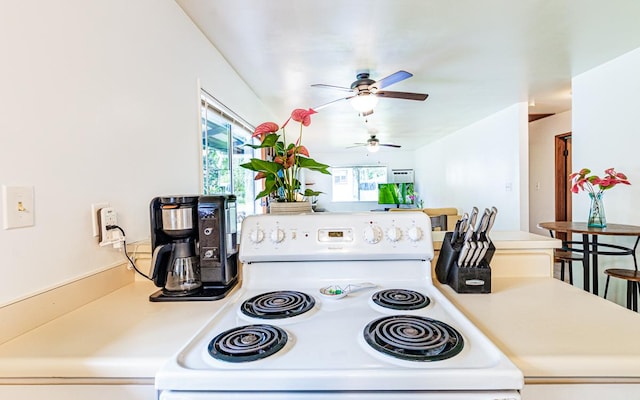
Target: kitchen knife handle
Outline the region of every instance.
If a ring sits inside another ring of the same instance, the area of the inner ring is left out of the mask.
[[[482,245],[482,248],[477,259],[476,258],[475,266],[480,266],[484,257],[485,256],[489,246],[489,242],[487,241],[486,241],[478,243]]]
[[[469,242],[465,242],[461,250],[460,251],[457,262],[459,267],[462,267],[467,256],[468,252],[470,248]]]
[[[451,244],[454,245],[457,241],[459,237],[460,234],[459,233],[460,226],[462,221],[460,220],[459,219],[456,223],[456,224],[451,237]]]
[[[498,211],[496,207],[494,207],[496,206],[492,207],[490,216],[488,224],[486,229],[485,230],[485,235],[488,235],[489,232],[492,228],[494,224]]]
[[[477,266],[480,259],[481,253],[483,249],[483,242],[477,241],[476,244],[476,249],[473,257],[470,261],[470,265],[474,267],[476,267]]]
[[[473,236],[474,230],[473,226],[469,226],[465,234],[464,238],[464,242],[470,242]]]
[[[461,221],[460,230],[460,234],[462,234],[467,231],[466,230],[468,225],[468,220],[469,216],[468,213],[465,212],[462,217]]]
[[[477,246],[476,242],[472,241],[468,242],[465,242],[469,244],[469,250],[465,259],[463,262],[464,266],[470,265],[472,257],[473,257],[477,248]]]
[[[475,225],[478,214],[479,211],[477,207],[474,206],[471,213],[469,221],[469,226],[470,228],[474,226]]]
[[[478,226],[476,230],[476,236],[477,240],[482,240],[481,236],[485,232],[488,225],[490,219],[491,211],[487,208],[486,208],[478,224]]]

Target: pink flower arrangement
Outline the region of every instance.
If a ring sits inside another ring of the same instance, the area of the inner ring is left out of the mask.
[[[311,125],[311,116],[317,112],[312,109],[295,109],[280,128],[275,122],[266,122],[261,124],[254,130],[253,137],[259,138],[261,142],[259,145],[247,145],[255,149],[269,149],[272,159],[268,160],[253,158],[248,162],[239,166],[257,172],[255,180],[264,179],[264,189],[257,195],[256,199],[269,196],[273,199],[290,202],[296,201],[303,196],[316,196],[321,193],[307,188],[304,192],[301,192],[301,183],[298,176],[302,169],[307,169],[325,174],[330,174],[328,165],[320,163],[310,158],[308,149],[301,144],[302,138],[302,127]],[[295,143],[289,143],[285,136],[285,127],[292,120],[301,124]]]
[[[612,188],[619,184],[631,185],[627,177],[624,173],[614,171],[614,168],[610,168],[606,169],[604,178],[594,175],[588,176],[591,172],[591,170],[587,168],[583,168],[578,172],[574,172],[569,176],[572,182],[572,186],[571,190],[573,193],[577,193],[581,190],[585,190],[594,196],[604,191]],[[596,193],[595,186],[599,186],[599,189]]]

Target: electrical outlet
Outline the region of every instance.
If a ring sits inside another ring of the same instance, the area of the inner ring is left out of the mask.
[[[95,203],[91,205],[92,225],[93,237],[100,237],[100,226],[99,222],[100,220],[99,211],[103,208],[110,207],[110,204],[106,202],[100,203]]]
[[[104,246],[119,243],[121,239],[120,231],[116,229],[109,230],[108,231],[106,227],[110,225],[117,225],[117,214],[112,207],[105,207],[98,210],[99,228],[99,245]]]

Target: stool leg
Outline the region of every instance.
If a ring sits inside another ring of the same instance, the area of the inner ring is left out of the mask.
[[[631,284],[632,284],[630,288],[632,291],[632,310],[637,312],[638,310],[638,302],[637,294],[638,282],[631,282]]]
[[[631,281],[627,281],[627,308],[631,310],[633,308],[632,305],[632,299],[634,292],[635,294],[635,289],[633,286],[633,282]]]
[[[573,261],[570,261],[569,264],[569,282],[572,286],[573,284]]]
[[[564,281],[565,277],[565,262],[566,261],[562,260],[560,262],[561,267],[560,276],[561,281]]]
[[[604,298],[606,299],[607,296],[609,283],[610,277],[611,276],[607,275],[606,283],[605,285],[605,289]]]

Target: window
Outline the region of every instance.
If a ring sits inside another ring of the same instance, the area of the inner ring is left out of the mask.
[[[244,121],[230,110],[204,91],[201,92],[202,152],[203,194],[232,193],[236,195],[237,199],[238,223],[240,224],[244,216],[256,213],[254,173],[239,166],[253,157],[253,149],[243,145],[252,141],[251,136],[254,128]]]
[[[346,167],[332,168],[332,201],[336,202],[359,201],[364,201],[377,202],[378,196],[377,187],[378,183],[387,183],[387,168],[378,166],[361,166],[359,167]]]

